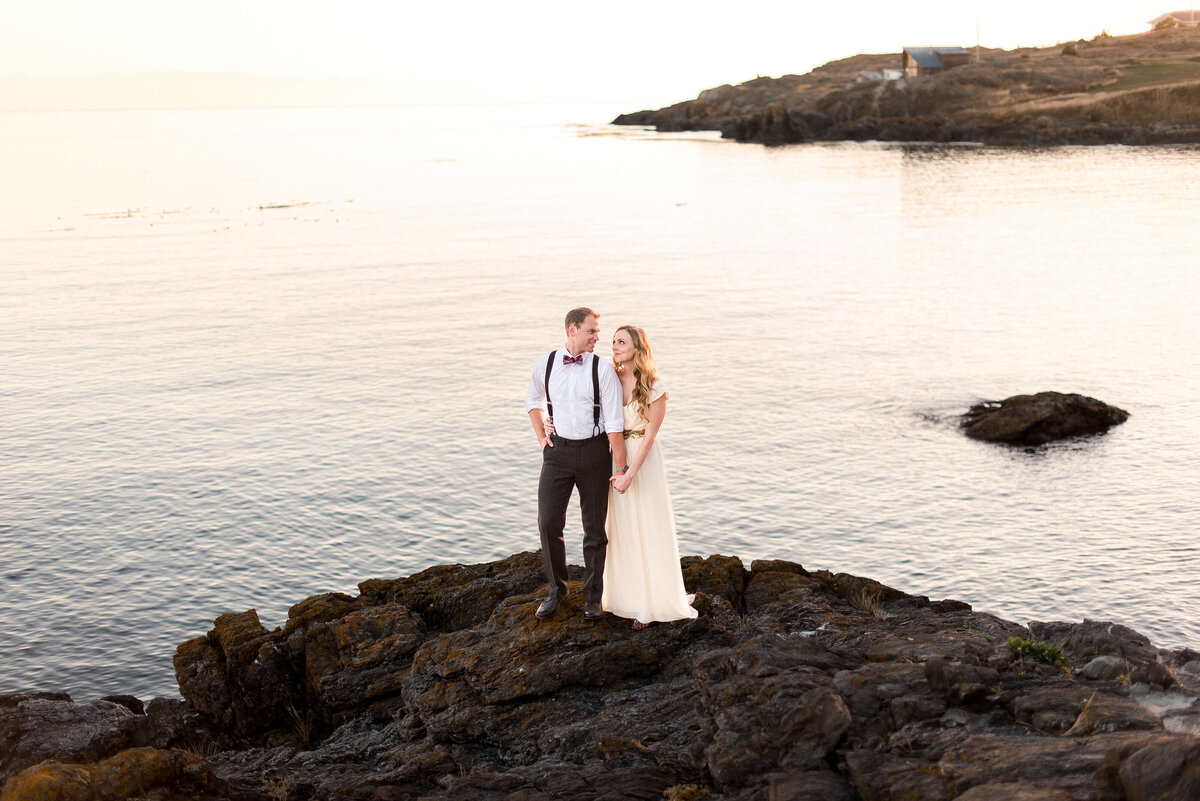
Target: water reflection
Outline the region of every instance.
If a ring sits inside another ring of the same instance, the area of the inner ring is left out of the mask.
[[[1117,618],[1163,645],[1200,644],[1195,589],[1200,376],[1197,273],[1187,243],[1200,213],[1195,148],[1031,150],[870,144],[757,148],[702,137],[588,136],[523,112],[359,109],[104,115],[4,119],[4,185],[34,186],[29,196],[1,199],[12,234],[0,308],[2,499],[0,562],[23,565],[6,579],[6,688],[67,689],[82,698],[113,692],[171,694],[173,645],[207,630],[216,614],[254,607],[269,627],[282,623],[291,604],[318,591],[354,592],[358,580],[416,572],[434,562],[487,560],[536,547],[536,454],[520,403],[535,354],[559,344],[562,311],[586,300],[609,322],[637,320],[651,332],[673,407],[663,438],[684,553],[731,553],[867,575],[919,595],[957,598],[1015,619]],[[1131,410],[1131,420],[1108,435],[1025,451],[966,440],[956,420],[975,400],[1049,389],[1081,392]],[[135,208],[196,213],[96,218],[91,212]]]

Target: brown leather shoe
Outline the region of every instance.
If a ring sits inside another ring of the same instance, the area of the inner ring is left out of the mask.
[[[605,614],[599,601],[592,601],[584,604],[583,613],[584,618],[588,620],[596,620],[601,618]]]
[[[537,618],[542,619],[552,616],[557,610],[561,600],[555,596],[551,596],[542,602],[536,612]]]

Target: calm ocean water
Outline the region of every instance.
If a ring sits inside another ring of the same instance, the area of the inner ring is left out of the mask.
[[[435,563],[485,561],[534,548],[538,451],[521,404],[535,356],[561,343],[561,315],[579,303],[601,309],[604,339],[624,321],[647,328],[673,399],[663,434],[683,553],[783,559],[877,578],[908,592],[960,599],[1013,620],[1108,618],[1137,628],[1163,647],[1200,646],[1200,359],[1195,235],[1200,223],[1200,148],[1076,148],[1041,150],[853,144],[767,148],[722,142],[709,135],[659,136],[602,124],[621,108],[544,107],[0,114],[0,485],[0,691],[65,690],[81,700],[109,693],[175,695],[171,658],[176,644],[207,631],[218,614],[255,607],[268,627],[283,624],[288,606],[319,591],[353,592],[361,579],[409,574]],[[1083,392],[1130,410],[1130,422],[1101,437],[1023,451],[966,441],[952,419],[974,401],[1048,389]],[[580,561],[577,513],[570,513],[571,560]]]

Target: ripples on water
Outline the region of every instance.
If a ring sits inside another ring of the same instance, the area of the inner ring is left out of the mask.
[[[0,198],[4,226],[0,310],[0,568],[6,601],[0,620],[0,689],[173,695],[173,647],[208,630],[215,615],[255,607],[268,627],[283,623],[289,605],[319,591],[353,592],[362,578],[409,574],[437,562],[489,560],[534,547],[537,453],[521,404],[534,357],[559,343],[561,314],[581,302],[601,309],[605,337],[622,321],[647,327],[673,398],[664,437],[683,552],[794,559],[810,567],[868,575],[909,592],[960,599],[1018,621],[1093,617],[1123,621],[1165,646],[1200,645],[1197,617],[1198,429],[1197,282],[1189,241],[1200,210],[1197,149],[1083,148],[1035,151],[858,144],[768,148],[561,123],[609,118],[614,109],[403,109],[0,115],[0,181],[30,190]],[[1131,421],[1104,436],[1028,450],[991,447],[959,436],[953,419],[974,401],[1045,389],[1085,392],[1130,410]]]

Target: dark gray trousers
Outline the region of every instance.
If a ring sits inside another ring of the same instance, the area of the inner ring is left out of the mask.
[[[566,521],[566,513],[573,488],[578,487],[583,531],[583,550],[585,570],[583,596],[584,602],[601,601],[607,542],[605,529],[612,464],[607,436],[602,435],[586,440],[570,440],[553,435],[554,447],[544,446],[538,493],[538,521],[546,580],[551,585],[551,593],[561,599],[567,595],[568,572],[563,534]]]

